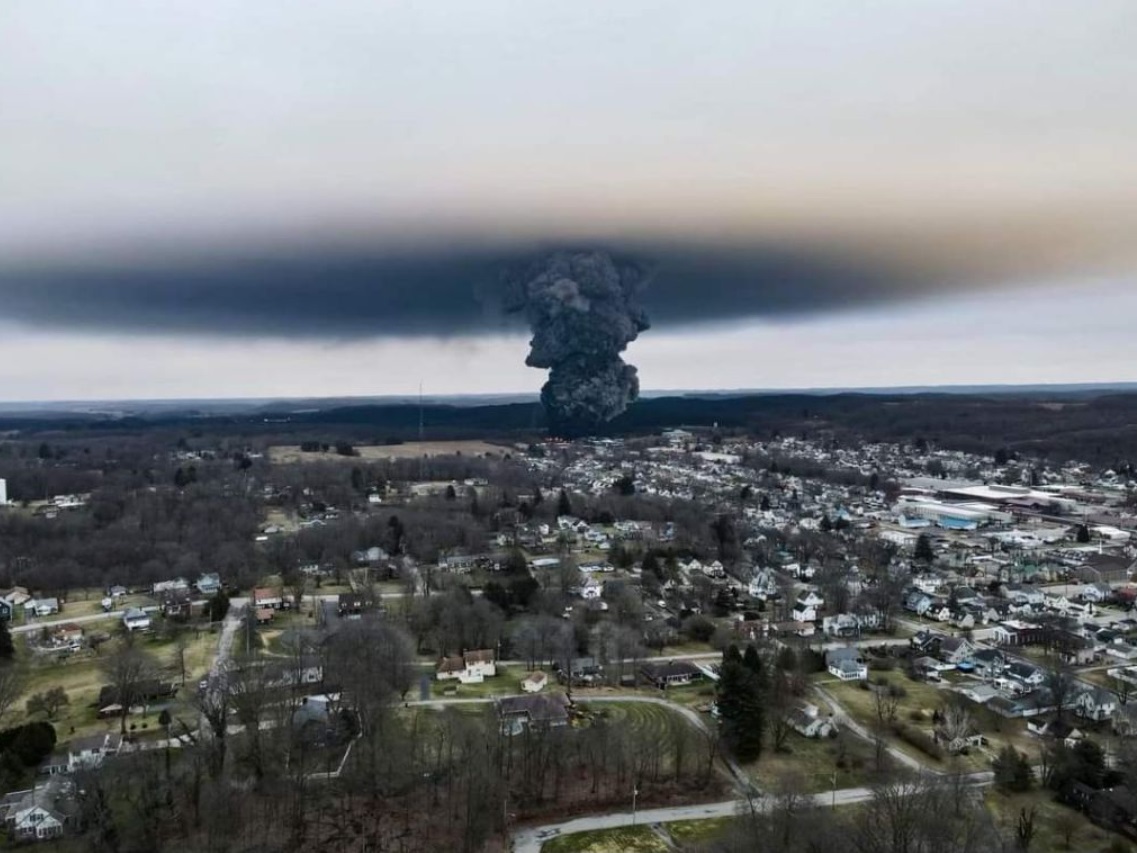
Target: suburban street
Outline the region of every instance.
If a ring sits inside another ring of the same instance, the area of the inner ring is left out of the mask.
[[[545,842],[558,835],[668,822],[709,819],[735,816],[748,806],[747,800],[732,800],[723,802],[657,809],[642,810],[577,818],[566,822],[519,830],[513,837],[513,850],[517,853],[538,853]],[[817,806],[842,806],[866,801],[872,797],[872,789],[859,787],[819,793],[812,796]],[[989,785],[994,774],[986,772],[969,775],[966,780],[975,785]],[[767,810],[772,802],[768,799],[762,798],[753,801],[755,808]]]

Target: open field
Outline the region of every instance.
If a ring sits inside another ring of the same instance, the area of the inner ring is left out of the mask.
[[[476,456],[490,455],[499,457],[507,453],[517,452],[513,449],[476,440],[442,441],[406,442],[401,444],[354,446],[359,456],[340,456],[332,450],[325,452],[302,452],[298,445],[270,447],[268,453],[270,460],[277,464],[289,464],[301,462],[324,461],[359,462],[453,455]]]

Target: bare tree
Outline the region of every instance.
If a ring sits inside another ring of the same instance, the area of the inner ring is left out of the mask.
[[[0,725],[9,711],[22,695],[26,682],[25,672],[16,664],[12,663],[0,664]]]
[[[101,666],[103,674],[113,689],[115,702],[120,706],[121,724],[120,733],[125,736],[127,717],[131,708],[142,697],[141,692],[146,682],[155,680],[158,670],[155,661],[145,652],[131,643],[124,643],[114,653],[102,659]]]

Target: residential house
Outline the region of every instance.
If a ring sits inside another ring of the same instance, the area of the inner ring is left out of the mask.
[[[589,685],[603,679],[603,668],[599,661],[592,657],[575,658],[569,662],[567,671],[560,661],[554,663],[554,670],[560,683],[569,683],[571,673],[571,681],[573,685]]]
[[[200,595],[207,596],[211,596],[220,591],[222,586],[219,574],[215,573],[203,573],[195,583],[195,587]]]
[[[463,684],[473,684],[482,683],[486,677],[493,677],[497,674],[493,650],[472,650],[461,656],[442,658],[437,666],[436,675],[437,680],[457,680]]]
[[[854,647],[827,650],[825,654],[825,662],[827,670],[836,677],[844,681],[859,680],[865,680],[868,676],[868,667],[861,657],[859,650]]]
[[[918,591],[909,592],[904,601],[904,609],[919,616],[923,616],[927,615],[933,604],[933,600],[932,596],[926,593]]]
[[[940,643],[940,658],[946,662],[957,666],[961,663],[970,659],[976,650],[976,646],[969,639],[958,637],[947,637]]]
[[[548,678],[547,674],[541,671],[536,671],[528,674],[521,680],[521,687],[524,693],[536,693],[541,691],[548,685]]]
[[[152,595],[158,597],[165,593],[174,592],[183,592],[188,591],[189,585],[185,578],[180,577],[170,580],[153,583],[151,591]]]
[[[1085,602],[1099,604],[1113,598],[1113,589],[1108,583],[1100,582],[1095,582],[1083,586],[1080,591],[1079,597]]]
[[[814,592],[810,591],[799,596],[794,605],[790,618],[799,622],[816,622],[818,618],[818,609],[823,606],[823,599]]]
[[[370,594],[363,592],[340,593],[337,602],[337,609],[340,617],[357,618],[375,608],[375,602]]]
[[[828,737],[836,732],[836,724],[832,717],[825,717],[821,716],[818,708],[810,703],[793,709],[787,714],[787,721],[794,730],[806,738],[821,738]]]
[[[496,701],[496,709],[503,733],[518,734],[527,728],[534,727],[550,728],[568,725],[571,705],[567,697],[560,693],[531,693],[526,695],[505,697]]]
[[[1006,676],[1030,688],[1040,686],[1045,680],[1045,674],[1043,670],[1022,661],[1013,661],[1005,669]]]
[[[139,608],[133,607],[123,612],[122,619],[123,625],[127,631],[131,632],[148,630],[151,626],[151,619],[148,613]]]
[[[587,577],[580,586],[579,591],[580,597],[585,600],[599,600],[602,595],[604,586],[602,582],[592,577]]]
[[[67,760],[68,772],[74,772],[85,769],[93,769],[101,766],[105,759],[109,756],[117,753],[121,745],[121,739],[119,735],[106,732],[85,737],[73,739],[69,744],[67,750]]]
[[[24,610],[26,616],[45,617],[58,613],[60,610],[60,603],[57,598],[33,599],[26,600],[23,606]]]
[[[79,804],[76,799],[73,781],[54,775],[44,783],[30,790],[13,792],[5,795],[0,801],[0,814],[10,835],[17,841],[41,841],[59,838],[78,827]]]
[[[1074,710],[1081,717],[1097,722],[1112,720],[1118,712],[1120,705],[1117,695],[1113,691],[1092,685],[1084,685],[1084,689],[1079,690],[1073,699]]]
[[[641,665],[640,673],[648,682],[661,689],[665,689],[669,686],[676,686],[685,685],[701,678],[702,674],[701,670],[689,661],[681,660],[675,660],[666,662],[646,662]]]
[[[970,659],[975,666],[975,673],[981,677],[992,678],[1001,675],[1007,663],[1002,652],[996,649],[980,648],[973,652]]]
[[[253,589],[252,603],[254,607],[266,607],[274,609],[281,609],[284,605],[284,598],[281,590],[272,588],[262,587]]]
[[[52,631],[51,638],[52,645],[57,648],[68,648],[76,652],[81,647],[84,634],[82,627],[73,623],[67,623],[56,628]]]
[[[258,625],[265,625],[269,624],[274,620],[275,612],[272,608],[264,607],[260,607],[255,610],[255,619]]]

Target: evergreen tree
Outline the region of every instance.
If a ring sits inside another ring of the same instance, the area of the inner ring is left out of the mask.
[[[724,742],[740,762],[750,762],[756,760],[761,753],[765,725],[762,663],[755,647],[748,646],[745,658],[733,644],[725,652],[718,685],[717,705]]]
[[[916,560],[923,562],[931,562],[935,559],[935,555],[930,538],[927,534],[920,534],[916,543],[914,556]]]
[[[1078,543],[1085,544],[1091,542],[1091,536],[1087,526],[1084,524],[1079,524],[1076,533],[1076,540]]]
[[[10,661],[13,658],[15,651],[11,634],[9,628],[8,621],[0,619],[0,660]]]
[[[994,779],[996,786],[1010,792],[1025,792],[1030,790],[1033,784],[1033,770],[1027,757],[1009,745],[1000,750],[993,763]]]
[[[557,512],[558,516],[570,516],[574,513],[570,498],[565,490],[561,489],[558,497]]]

